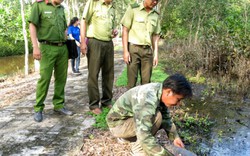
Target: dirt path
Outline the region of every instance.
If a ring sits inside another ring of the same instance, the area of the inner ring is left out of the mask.
[[[2,138],[0,141],[0,155],[30,155],[34,154],[57,155],[99,155],[97,150],[93,150],[97,153],[93,153],[92,148],[99,144],[100,150],[108,146],[108,147],[115,146],[114,153],[125,150],[120,148],[116,141],[108,137],[110,132],[94,129],[92,128],[88,129],[93,123],[93,119],[86,113],[89,111],[87,102],[88,98],[86,88],[87,73],[86,64],[86,58],[82,58],[80,70],[83,74],[79,76],[73,75],[69,69],[68,77],[66,87],[66,99],[65,103],[67,107],[75,113],[72,117],[59,116],[53,112],[52,98],[53,94],[53,77],[50,87],[48,95],[45,102],[46,106],[44,110],[44,121],[40,123],[33,122],[33,105],[35,101],[35,96],[36,84],[39,77],[39,73],[34,73],[26,77],[18,76],[10,78],[0,83],[0,99],[1,97],[0,106],[0,137]],[[124,67],[121,52],[115,52],[115,78],[120,74]],[[91,136],[91,135],[95,136],[97,142],[92,142],[92,139],[89,143],[87,140],[83,142],[85,136]],[[80,152],[80,149],[84,144],[87,149],[86,153]],[[113,143],[112,143],[107,140],[113,140]],[[103,144],[103,140],[106,144]]]
[[[33,73],[25,77],[21,76],[17,76],[10,78],[6,79],[5,81],[0,83],[0,108],[11,105],[11,104],[15,103],[15,101],[27,96],[34,92],[35,92],[36,86],[36,82],[39,77],[39,74],[37,73]]]

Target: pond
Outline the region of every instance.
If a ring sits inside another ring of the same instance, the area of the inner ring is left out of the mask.
[[[227,100],[229,98],[221,96],[220,98],[216,97],[212,97],[204,99],[199,101],[197,100],[193,100],[192,103],[187,104],[187,106],[190,110],[190,112],[195,113],[206,116],[207,115],[213,120],[215,121],[215,125],[213,126],[210,139],[205,141],[201,143],[201,148],[205,149],[209,151],[209,156],[250,156],[250,100],[248,99],[235,101]]]
[[[24,55],[19,55],[21,56],[14,56],[4,57],[0,57],[0,66],[1,64],[0,72],[0,76],[2,76],[11,75],[21,71],[22,73],[22,70],[24,74],[25,57]],[[32,54],[30,54],[29,57],[29,69],[32,69],[34,66],[34,62]]]

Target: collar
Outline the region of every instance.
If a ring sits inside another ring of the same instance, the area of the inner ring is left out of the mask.
[[[161,99],[162,94],[162,90],[163,86],[161,82],[159,89],[157,97],[158,95],[158,99]]]
[[[141,6],[139,6],[140,10],[143,10],[144,8],[143,2],[142,1],[139,5]]]

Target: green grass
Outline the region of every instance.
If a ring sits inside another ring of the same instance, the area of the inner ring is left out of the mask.
[[[86,113],[94,117],[96,122],[95,123],[93,126],[93,127],[104,130],[108,129],[108,127],[106,121],[106,117],[110,109],[108,108],[103,108],[102,111],[102,113],[98,115],[95,114],[91,112]]]
[[[123,72],[121,74],[117,79],[115,83],[115,84],[117,87],[122,86],[126,86],[127,84],[127,68],[124,68]]]
[[[0,78],[3,78],[7,76],[4,74],[0,74]]]
[[[159,63],[157,67],[153,68],[153,74],[152,72],[151,82],[163,82],[169,75],[164,72],[163,64]],[[115,85],[119,87],[120,86],[126,86],[127,84],[127,68],[125,68],[122,73],[118,78],[115,84]],[[140,77],[139,75],[137,83],[141,82],[140,81]]]
[[[163,82],[169,75],[164,72],[164,65],[160,63],[159,63],[157,67],[155,68],[153,68],[153,73],[151,79],[152,82]]]
[[[204,84],[206,80],[206,78],[204,77],[198,77],[200,78],[194,77],[190,77],[188,78],[190,82],[201,84]]]

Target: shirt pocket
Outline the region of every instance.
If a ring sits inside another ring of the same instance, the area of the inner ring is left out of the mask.
[[[150,20],[152,21],[148,22],[148,30],[150,33],[150,34],[154,32],[157,24],[158,23],[154,20]]]
[[[53,12],[51,11],[44,11],[41,17],[43,21],[45,27],[49,27],[54,25],[55,18]]]
[[[100,19],[98,20],[103,20],[104,21],[105,20],[109,20],[108,13],[109,12],[102,12],[101,10],[97,10],[95,14],[96,18]]]
[[[135,18],[135,21],[133,27],[136,29],[134,30],[141,31],[145,31],[146,27],[145,23],[145,19],[143,18]]]

